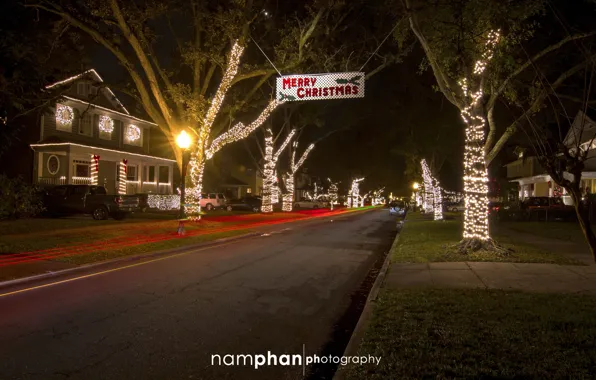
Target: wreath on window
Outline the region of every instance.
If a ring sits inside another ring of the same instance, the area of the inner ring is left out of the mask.
[[[102,132],[108,133],[112,133],[114,129],[114,121],[109,116],[101,115],[99,121],[99,130]]]
[[[127,132],[126,136],[129,141],[134,142],[140,139],[141,135],[141,133],[140,128],[135,125],[131,124],[127,127]]]
[[[56,121],[60,124],[64,126],[66,126],[71,125],[74,119],[74,112],[72,107],[60,104],[57,104],[56,111]]]

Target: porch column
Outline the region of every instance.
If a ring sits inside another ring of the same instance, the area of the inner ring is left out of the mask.
[[[127,159],[123,159],[119,164],[118,181],[118,194],[123,194],[123,195],[127,193],[127,186],[126,182],[127,174],[126,175],[127,168],[127,164],[128,160]]]
[[[98,155],[91,154],[91,185],[98,185],[98,178],[99,164],[100,156]]]
[[[138,167],[138,183],[139,187],[137,191],[139,193],[143,193],[143,188],[144,168],[144,162],[142,161],[140,161]]]
[[[174,192],[174,185],[173,178],[174,166],[170,164],[169,167],[169,178],[168,176],[169,182],[169,187],[168,194],[175,194],[178,192]]]

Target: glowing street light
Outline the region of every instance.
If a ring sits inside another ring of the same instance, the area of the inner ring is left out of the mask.
[[[190,149],[189,149],[192,144],[192,139],[190,135],[183,129],[176,138],[176,143],[182,151],[181,183],[180,190],[180,203],[179,218],[178,235],[185,235],[184,224],[185,219],[186,221],[185,206],[185,181],[186,171],[188,164],[190,160]]]
[[[414,190],[418,190],[420,186],[419,183],[415,182],[413,184],[413,188]]]

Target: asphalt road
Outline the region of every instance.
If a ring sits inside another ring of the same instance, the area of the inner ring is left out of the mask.
[[[353,295],[357,292],[375,262],[388,250],[395,232],[395,220],[389,217],[387,210],[374,210],[341,218],[275,226],[270,234],[246,239],[76,280],[0,297],[0,379],[303,379],[303,368],[299,366],[264,367],[258,370],[246,367],[211,366],[211,354],[265,354],[269,351],[278,354],[302,354],[304,346],[307,355],[325,351],[350,307]]]

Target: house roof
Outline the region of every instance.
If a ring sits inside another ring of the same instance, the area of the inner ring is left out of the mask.
[[[565,138],[564,142],[567,147],[571,147],[579,145],[576,143],[585,143],[593,139],[596,135],[596,122],[583,112],[579,110]]]
[[[46,86],[45,85],[45,89],[50,89],[62,85],[70,83],[87,76],[93,77],[96,82],[103,83],[104,81],[95,69],[89,69],[79,74],[51,84]],[[110,100],[117,107],[123,110],[128,115],[130,115],[129,111],[128,111],[116,96],[110,88],[106,86],[105,88],[112,96]]]
[[[67,142],[62,142],[60,138],[56,137],[50,137],[37,144],[30,144],[30,147],[34,150],[37,148],[65,146],[73,146],[91,149],[95,151],[102,151],[120,153],[124,155],[143,157],[154,159],[158,159],[163,161],[172,162],[176,162],[176,160],[155,156],[125,151],[87,145],[75,143]]]

